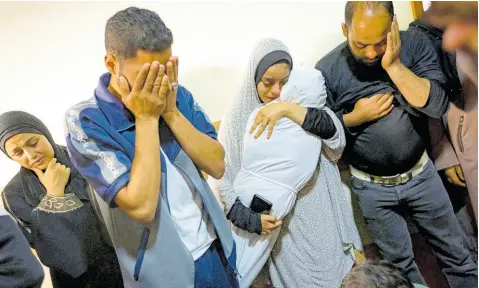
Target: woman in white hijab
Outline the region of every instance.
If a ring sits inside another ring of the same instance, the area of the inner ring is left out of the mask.
[[[269,269],[274,287],[299,287],[339,287],[343,278],[354,264],[355,250],[363,250],[348,201],[342,189],[339,172],[335,162],[339,159],[345,145],[345,137],[341,122],[336,117],[332,111],[327,108],[320,110],[313,108],[305,108],[293,103],[283,102],[275,103],[261,109],[251,130],[259,134],[268,126],[268,134],[272,133],[275,122],[283,117],[287,117],[302,126],[304,130],[320,137],[323,143],[321,156],[315,173],[310,181],[299,193],[293,210],[282,221],[277,221],[273,216],[257,214],[240,202],[233,188],[233,183],[240,169],[243,149],[243,136],[249,116],[259,106],[272,101],[278,97],[282,88],[287,81],[293,63],[286,47],[282,42],[274,39],[264,39],[257,44],[250,58],[242,87],[222,121],[218,137],[225,150],[226,169],[224,177],[220,180],[210,180],[210,184],[225,206],[227,216],[235,226],[252,233],[269,233],[282,224],[281,232],[271,254]]]

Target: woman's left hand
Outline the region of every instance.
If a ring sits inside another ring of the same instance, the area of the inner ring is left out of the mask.
[[[286,116],[289,102],[283,102],[274,103],[266,106],[259,110],[258,114],[257,114],[254,122],[249,132],[251,134],[257,129],[256,133],[254,137],[256,139],[262,134],[268,126],[268,132],[267,139],[270,139],[275,125],[277,121]]]

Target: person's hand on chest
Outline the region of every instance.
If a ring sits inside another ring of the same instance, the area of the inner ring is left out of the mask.
[[[366,97],[358,100],[355,104],[353,111],[351,113],[344,115],[344,122],[347,127],[353,127],[382,118],[391,112],[394,107],[393,103],[394,97],[388,92],[384,94],[378,94],[370,97]]]

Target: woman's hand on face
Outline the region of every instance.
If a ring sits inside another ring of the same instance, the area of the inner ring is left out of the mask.
[[[49,163],[45,171],[45,172],[35,168],[32,169],[38,177],[40,181],[47,191],[47,193],[53,196],[60,196],[58,197],[64,196],[64,190],[67,183],[69,179],[70,174],[70,170],[71,169],[60,163],[57,163],[57,161],[54,157]]]
[[[267,215],[262,214],[261,217],[262,231],[261,235],[266,235],[270,234],[273,230],[282,225],[282,221],[277,219],[275,216]]]
[[[288,107],[288,102],[281,101],[281,102],[271,104],[266,106],[259,110],[258,114],[257,114],[254,122],[249,132],[251,134],[257,129],[256,133],[254,137],[256,139],[262,134],[268,126],[268,132],[267,139],[271,139],[270,138],[273,132],[274,127],[279,120],[287,115]]]

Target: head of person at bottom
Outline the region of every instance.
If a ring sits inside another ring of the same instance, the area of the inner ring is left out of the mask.
[[[394,9],[392,1],[348,1],[345,10],[345,23],[342,24],[343,35],[347,38],[349,48],[354,57],[358,62],[370,67],[376,67],[381,65],[382,56],[385,54],[387,45],[387,36],[390,31],[394,15]]]
[[[157,13],[146,9],[142,9],[134,7],[130,7],[114,14],[107,22],[105,29],[105,38],[106,54],[104,57],[104,62],[107,69],[111,75],[111,79],[108,88],[111,94],[120,99],[127,94],[135,85],[137,77],[145,64],[154,65],[162,65],[161,69],[167,74],[167,63],[173,61],[171,48],[173,41],[173,36],[171,31],[165,24]],[[170,67],[170,70],[175,68]]]
[[[257,67],[255,75],[255,83],[259,99],[263,103],[268,103],[276,99],[280,96],[281,91],[288,81],[293,62],[291,56],[286,51],[280,50],[275,50],[264,56],[260,61]]]
[[[414,287],[410,281],[401,270],[385,260],[378,263],[367,261],[362,264],[353,268],[345,277],[341,285],[341,288],[412,288]]]

